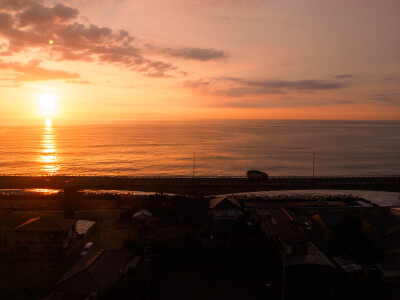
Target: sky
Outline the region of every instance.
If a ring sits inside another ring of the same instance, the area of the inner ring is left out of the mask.
[[[366,120],[400,120],[400,1],[396,0],[177,0],[75,0],[68,1],[11,0],[0,0],[0,123],[40,122],[46,116],[61,123],[108,122],[129,122],[137,120],[178,119],[343,119]],[[52,109],[43,104],[43,98],[53,100]]]

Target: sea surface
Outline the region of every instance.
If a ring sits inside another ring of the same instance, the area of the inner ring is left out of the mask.
[[[313,175],[313,157],[315,152],[315,175],[400,175],[400,121],[323,121],[255,120],[185,121],[136,122],[131,124],[95,125],[58,125],[55,119],[53,124],[29,126],[0,126],[0,174],[52,175],[56,174],[107,175],[185,175],[192,176],[195,168],[195,176],[244,176],[247,169],[255,169],[262,170],[273,176],[292,175],[298,176]]]

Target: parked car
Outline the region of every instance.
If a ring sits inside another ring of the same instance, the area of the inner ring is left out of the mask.
[[[94,243],[92,242],[88,242],[84,247],[81,252],[81,256],[84,256],[91,252],[92,249],[93,251]]]

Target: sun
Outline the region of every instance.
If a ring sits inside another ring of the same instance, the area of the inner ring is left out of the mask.
[[[46,116],[51,116],[55,114],[56,110],[56,99],[54,95],[50,94],[41,94],[39,97],[40,109],[41,113],[45,115]]]

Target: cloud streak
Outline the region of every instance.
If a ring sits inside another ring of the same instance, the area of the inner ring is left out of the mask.
[[[39,66],[40,61],[32,61],[28,63],[12,62],[4,62],[0,60],[0,70],[9,70],[13,71],[12,77],[8,78],[3,78],[3,80],[12,81],[15,83],[18,83],[28,81],[44,81],[49,80],[70,79],[74,79],[79,78],[79,73],[72,73],[60,70],[53,70],[44,68]]]
[[[221,4],[230,5],[259,5],[264,3],[268,1],[266,0],[197,0],[195,1],[199,4],[210,5],[223,5]]]
[[[340,95],[337,99],[331,91],[340,90],[348,85],[341,81],[319,80],[313,79],[289,81],[290,80],[251,80],[243,78],[223,77],[225,78],[204,79],[188,80],[181,82],[180,86],[192,92],[209,96],[214,100],[205,102],[204,105],[208,107],[254,108],[283,107],[325,106],[334,104],[339,105],[354,103],[353,100],[340,99]],[[329,90],[328,94],[317,93]]]
[[[201,61],[205,61],[223,59],[228,57],[227,53],[223,51],[210,48],[180,48],[176,49],[170,48],[162,48],[162,49],[155,50],[159,53],[169,56],[181,58]]]
[[[400,106],[400,93],[397,91],[393,92],[385,93],[374,94],[369,97],[370,100],[377,103],[390,106]]]
[[[337,82],[322,80],[300,80],[296,81],[276,80],[248,80],[240,78],[232,78],[226,77],[225,80],[236,82],[244,86],[264,89],[281,90],[321,90],[338,89],[344,87],[344,84],[341,82]]]
[[[336,90],[344,88],[346,84],[338,81],[318,80],[299,80],[295,81],[281,80],[250,80],[242,78],[223,77],[221,78],[210,80],[199,79],[195,80],[187,80],[180,83],[183,87],[200,93],[209,94],[221,95],[229,97],[242,97],[252,95],[277,95],[286,94],[292,92],[312,92],[328,90]]]

